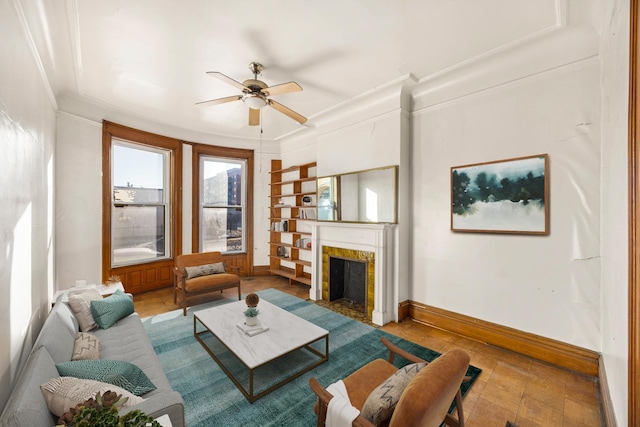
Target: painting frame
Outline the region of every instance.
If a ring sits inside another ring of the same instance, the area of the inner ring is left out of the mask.
[[[546,235],[550,234],[549,157],[547,153],[450,167],[450,226],[452,232]]]

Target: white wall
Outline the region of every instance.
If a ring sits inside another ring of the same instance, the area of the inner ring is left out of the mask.
[[[602,330],[601,347],[609,389],[618,426],[628,425],[627,379],[628,371],[628,204],[627,142],[629,45],[629,0],[615,0],[607,3],[607,7],[603,14],[602,62],[602,180],[601,184],[602,202],[602,225],[601,229],[602,249]]]
[[[76,279],[85,279],[89,283],[101,283],[102,229],[102,124],[62,112],[59,112],[58,119],[56,154],[56,248],[56,289],[65,289],[73,287]]]
[[[0,1],[0,27],[3,31],[0,46],[0,153],[0,321],[0,331],[0,408],[4,407],[19,371],[48,312],[50,298],[53,292],[54,258],[53,188],[54,182],[55,111],[56,106],[47,83],[32,52],[29,35],[24,32],[17,2]]]
[[[411,298],[420,302],[594,350],[599,350],[600,308],[600,249],[599,245],[600,207],[600,111],[599,62],[593,58],[458,98],[454,101],[434,105],[414,113],[413,162],[413,231],[413,274]],[[536,236],[458,233],[450,231],[450,167],[548,152],[550,161],[550,235]]]

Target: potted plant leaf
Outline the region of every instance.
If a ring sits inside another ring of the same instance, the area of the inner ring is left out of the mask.
[[[249,307],[244,311],[245,319],[245,324],[248,326],[255,326],[257,323],[257,317],[259,313],[258,309],[254,307]]]
[[[161,427],[161,425],[151,417],[139,410],[135,410],[120,416],[118,410],[128,399],[119,395],[112,391],[107,391],[103,394],[97,393],[95,399],[91,398],[69,410],[59,418],[56,427],[106,427],[110,426],[133,427]]]

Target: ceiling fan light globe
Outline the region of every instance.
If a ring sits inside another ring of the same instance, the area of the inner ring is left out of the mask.
[[[251,94],[246,96],[245,96],[243,100],[248,107],[254,109],[260,109],[267,105],[266,99],[263,97],[259,95],[255,94]]]

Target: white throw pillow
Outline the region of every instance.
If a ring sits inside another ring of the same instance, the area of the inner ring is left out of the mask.
[[[122,406],[132,406],[144,401],[144,399],[114,385],[92,380],[80,379],[72,377],[57,377],[40,386],[50,412],[59,417],[77,405],[91,398],[95,398],[96,394],[99,392],[103,394],[108,391],[112,391],[129,399]]]
[[[69,295],[68,302],[77,319],[82,332],[87,332],[97,328],[97,324],[94,320],[91,308],[91,301],[94,300],[102,299],[102,297],[96,289],[90,289],[81,293]]]
[[[100,341],[98,337],[92,334],[84,332],[78,332],[76,335],[72,357],[72,360],[79,360],[100,359]]]
[[[186,277],[188,279],[203,276],[224,273],[226,272],[225,267],[223,262],[219,262],[217,263],[209,264],[189,267],[185,267]]]

